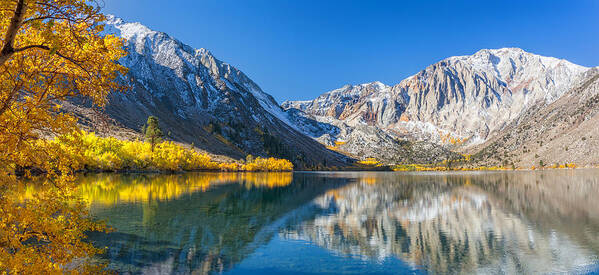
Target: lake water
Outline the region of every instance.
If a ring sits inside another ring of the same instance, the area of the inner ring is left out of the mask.
[[[101,174],[82,178],[81,194],[90,201],[91,214],[116,228],[115,232],[104,234],[94,233],[89,238],[95,243],[109,248],[101,260],[109,262],[109,268],[121,272],[156,274],[218,273],[231,274],[287,274],[342,273],[365,274],[490,273],[494,274],[589,273],[599,272],[599,169],[576,170],[432,173],[355,172],[238,173],[193,173],[174,175],[133,175]]]

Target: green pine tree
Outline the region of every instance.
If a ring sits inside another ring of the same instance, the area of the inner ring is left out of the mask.
[[[159,125],[158,118],[153,116],[149,116],[145,127],[145,133],[146,140],[150,142],[152,153],[154,150],[155,144],[160,142],[163,136],[162,130],[160,129]]]

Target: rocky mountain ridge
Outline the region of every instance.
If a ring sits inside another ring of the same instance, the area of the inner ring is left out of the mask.
[[[280,157],[290,159],[299,167],[316,167],[325,163],[332,165],[345,165],[350,161],[347,157],[327,149],[319,143],[297,131],[287,119],[286,115],[276,101],[241,71],[230,65],[217,59],[207,49],[195,49],[161,32],[154,31],[139,23],[128,23],[116,17],[109,17],[105,31],[125,39],[128,55],[118,61],[130,70],[122,81],[130,86],[130,91],[123,93],[114,93],[109,96],[109,103],[103,111],[106,116],[123,128],[139,131],[150,115],[158,117],[164,133],[168,133],[168,138],[180,142],[190,144],[208,152],[240,159],[248,154]],[[93,121],[80,110],[78,114],[86,121]],[[92,107],[83,102],[77,102],[76,107]],[[96,127],[95,131],[103,131]]]
[[[471,149],[471,151],[476,153],[475,157],[482,162],[493,164],[513,164],[519,167],[565,166],[569,164],[574,164],[584,166],[595,165],[599,163],[599,68],[592,68],[581,75],[577,81],[569,91],[553,102],[545,106],[537,106],[521,116],[518,120],[513,122],[503,131],[483,144]]]
[[[437,163],[441,161],[461,158],[460,154],[475,154],[486,163],[517,163],[525,165],[538,160],[528,160],[529,147],[520,148],[531,135],[521,136],[509,146],[511,152],[489,149],[499,146],[498,139],[508,140],[517,136],[506,137],[506,132],[521,127],[542,110],[559,102],[566,113],[584,103],[582,98],[567,101],[564,97],[576,97],[576,90],[591,94],[597,91],[596,85],[582,85],[592,79],[593,70],[560,59],[532,54],[517,48],[481,50],[472,55],[450,57],[434,64],[392,86],[377,82],[346,86],[323,94],[310,101],[287,101],[280,105],[240,70],[214,57],[207,49],[195,49],[164,33],[154,31],[139,23],[128,23],[118,18],[110,17],[105,31],[125,38],[128,55],[118,62],[129,68],[129,73],[121,80],[132,88],[128,93],[110,95],[108,105],[99,116],[88,103],[76,100],[67,105],[92,131],[120,132],[130,139],[138,133],[149,115],[158,116],[169,139],[192,145],[210,153],[240,159],[249,154],[288,158],[301,167],[347,166],[355,159],[376,158],[387,163]],[[592,121],[598,107],[592,104],[582,112]],[[548,156],[546,162],[567,160]],[[546,122],[543,129],[550,129],[556,123]],[[111,127],[98,127],[98,121],[106,122]],[[519,151],[524,152],[526,161],[519,161]]]
[[[373,142],[362,144],[365,148],[383,148],[370,150],[370,155],[382,155],[387,151],[397,147],[392,141],[397,140],[425,142],[455,151],[465,152],[500,134],[513,123],[517,123],[527,113],[548,105],[559,99],[579,81],[588,68],[560,59],[532,54],[517,48],[481,50],[470,56],[449,57],[392,86],[377,82],[346,86],[323,94],[310,101],[287,101],[282,104],[295,124],[307,134],[325,144],[349,142],[352,136],[357,136],[356,129],[371,129],[360,133],[365,137],[372,137],[373,127],[389,136],[385,144]],[[347,148],[352,153],[352,148]]]

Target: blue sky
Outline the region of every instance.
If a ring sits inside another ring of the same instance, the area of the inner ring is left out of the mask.
[[[592,0],[487,1],[350,1],[335,1],[237,0],[104,0],[104,11],[123,18],[127,21],[138,21],[156,30],[165,32],[195,48],[207,48],[218,58],[239,68],[278,101],[311,99],[322,93],[345,85],[377,81],[392,85],[423,69],[428,65],[450,56],[471,54],[483,48],[519,47],[529,52],[566,59],[583,66],[599,66],[599,1]]]

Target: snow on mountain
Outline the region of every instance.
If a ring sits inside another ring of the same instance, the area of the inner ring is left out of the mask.
[[[592,68],[583,73],[571,89],[549,105],[534,107],[498,134],[475,148],[486,165],[495,165],[503,163],[512,163],[519,167],[530,167],[545,163],[549,165],[572,163],[581,166],[597,166],[599,162],[599,103],[599,68]]]
[[[334,135],[334,139],[345,140],[344,133],[350,133],[353,127],[361,124],[379,128],[394,137],[412,140],[427,141],[439,144],[477,144],[483,142],[520,116],[533,106],[549,104],[562,96],[588,68],[571,63],[566,60],[532,54],[517,48],[483,49],[472,55],[450,57],[432,65],[392,87],[376,82],[353,86],[347,85],[339,89],[325,93],[311,101],[289,101],[282,104],[283,108],[288,110],[295,109],[302,111],[293,113],[345,129]]]
[[[456,157],[443,147],[461,145],[467,147],[485,142],[510,125],[517,124],[523,115],[534,108],[548,105],[560,98],[588,69],[561,59],[536,55],[517,48],[487,49],[479,51],[472,55],[449,57],[434,64],[392,86],[377,82],[345,86],[323,94],[310,101],[288,101],[279,106],[276,101],[241,71],[215,57],[207,49],[195,49],[164,33],[153,30],[139,23],[128,23],[118,18],[110,17],[105,31],[125,38],[129,55],[118,61],[130,69],[124,80],[133,88],[129,93],[111,95],[106,111],[109,116],[130,129],[139,129],[150,114],[158,117],[173,140],[191,143],[211,152],[242,158],[248,153],[260,155],[277,155],[313,165],[323,161],[330,165],[345,163],[343,157],[328,150],[318,142],[328,146],[333,146],[356,157],[383,157],[396,162],[407,161],[428,162]]]
[[[202,69],[214,76],[218,76],[229,89],[242,89],[255,97],[263,108],[274,116],[283,119],[287,119],[277,102],[269,95],[262,91],[260,87],[239,70],[217,59],[205,48],[194,49],[171,37],[164,33],[154,31],[139,23],[128,23],[119,18],[111,16],[108,21],[108,30],[127,40],[131,51],[135,51],[139,55],[145,57],[151,57],[156,64],[172,70],[177,77],[190,83],[192,89],[202,86],[202,80],[197,78]],[[145,78],[151,78],[152,71],[147,67],[140,64],[140,60],[130,55],[119,62],[128,67],[136,67],[136,73]],[[219,88],[210,85],[206,85],[212,89]],[[140,68],[135,65],[142,65]],[[241,87],[234,86],[241,85]]]
[[[316,165],[324,162],[336,165],[343,163],[347,158],[328,150],[323,146],[295,129],[288,116],[274,99],[242,72],[230,65],[217,59],[211,52],[203,48],[195,49],[162,32],[155,31],[139,23],[130,23],[109,15],[104,32],[114,34],[125,39],[128,55],[118,61],[130,70],[123,80],[130,85],[131,90],[123,94],[111,94],[105,113],[125,127],[136,130],[140,129],[149,115],[157,116],[165,133],[170,133],[170,138],[177,141],[191,143],[207,151],[243,159],[246,154],[263,155],[271,155],[287,158],[301,165]]]

